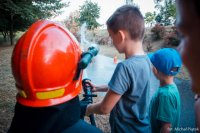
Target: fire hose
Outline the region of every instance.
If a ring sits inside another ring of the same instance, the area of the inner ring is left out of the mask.
[[[88,50],[89,51],[83,52],[83,54],[81,56],[81,60],[79,61],[75,77],[74,76],[74,80],[80,79],[79,78],[82,70],[85,69],[92,60],[92,58],[98,54],[99,49],[95,47],[91,46],[93,47],[89,47]]]
[[[89,81],[91,80],[89,79],[83,79],[82,82],[83,90],[84,92],[83,97],[85,97],[81,100],[80,105],[81,103],[81,119],[85,120],[84,119],[84,118],[86,110],[88,104],[92,104],[93,102],[93,97],[97,97],[97,95],[92,93],[92,88],[88,82]],[[95,120],[94,118],[94,114],[92,114],[89,116],[91,125],[96,126]]]
[[[95,47],[94,48],[93,46],[88,48],[88,51],[84,52],[83,53],[81,56],[81,60],[79,61],[75,77],[74,76],[74,80],[78,80],[80,76],[82,70],[86,68],[92,60],[92,58],[98,54],[99,49]],[[97,97],[98,96],[94,94],[93,95],[91,90],[92,88],[88,82],[89,79],[84,79],[83,81],[82,79],[82,84],[84,93],[83,96],[84,98],[80,101],[81,107],[81,114],[80,118],[84,120],[84,118],[86,110],[88,104],[92,104],[93,102],[93,97]],[[94,114],[92,114],[89,116],[91,124],[95,126],[96,126],[95,120],[94,118]]]

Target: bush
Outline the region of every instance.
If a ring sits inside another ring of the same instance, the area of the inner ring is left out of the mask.
[[[153,32],[152,37],[153,41],[159,40],[163,38],[164,36],[165,30],[164,26],[160,25],[161,24],[156,24],[151,30],[152,34]]]
[[[109,36],[103,36],[105,37],[101,37],[98,41],[97,43],[101,45],[111,45],[112,44],[111,40]]]
[[[68,19],[64,21],[65,25],[70,32],[75,36],[78,41],[80,41],[80,37],[79,32],[80,28],[78,22],[75,20],[80,17],[80,15],[78,11],[73,11],[75,12],[70,13],[69,18],[66,18]]]
[[[149,52],[153,51],[153,47],[149,41],[146,46],[146,51]]]
[[[177,46],[179,45],[180,41],[179,36],[178,38],[178,33],[176,29],[176,27],[172,27],[172,31],[165,35],[164,40],[164,44],[168,46],[178,47]]]

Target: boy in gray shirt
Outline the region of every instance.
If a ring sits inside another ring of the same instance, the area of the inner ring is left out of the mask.
[[[86,110],[86,115],[88,116],[93,113],[101,114],[105,114],[110,113],[110,124],[112,133],[147,133],[151,132],[148,115],[147,112],[149,101],[150,81],[152,73],[151,68],[151,64],[149,59],[143,50],[142,43],[143,38],[144,34],[144,20],[142,15],[138,8],[134,6],[130,5],[126,5],[117,9],[111,17],[107,21],[107,29],[115,47],[120,53],[124,53],[126,58],[125,60],[118,64],[110,81],[108,85],[97,86],[91,83],[94,91],[107,91],[106,95],[101,102],[89,105]]]

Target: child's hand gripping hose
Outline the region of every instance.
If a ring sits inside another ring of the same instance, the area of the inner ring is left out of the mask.
[[[93,97],[97,97],[97,96],[96,94],[92,94],[92,86],[89,86],[91,85],[87,82],[91,80],[89,79],[83,79],[82,82],[83,90],[84,92],[83,97],[85,97],[81,100],[80,105],[81,103],[81,119],[84,119],[85,114],[86,110],[88,104],[92,104],[93,102]],[[95,126],[96,126],[95,120],[94,118],[94,114],[92,114],[89,116],[91,124]]]

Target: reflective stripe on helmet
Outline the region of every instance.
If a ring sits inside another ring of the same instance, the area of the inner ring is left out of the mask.
[[[27,98],[27,96],[24,90],[23,90],[16,88],[18,89],[18,93],[21,97],[26,98]]]
[[[46,92],[38,92],[36,93],[37,99],[42,99],[40,100],[44,99],[48,99],[60,97],[64,95],[65,89],[66,88],[62,88],[60,89]]]

